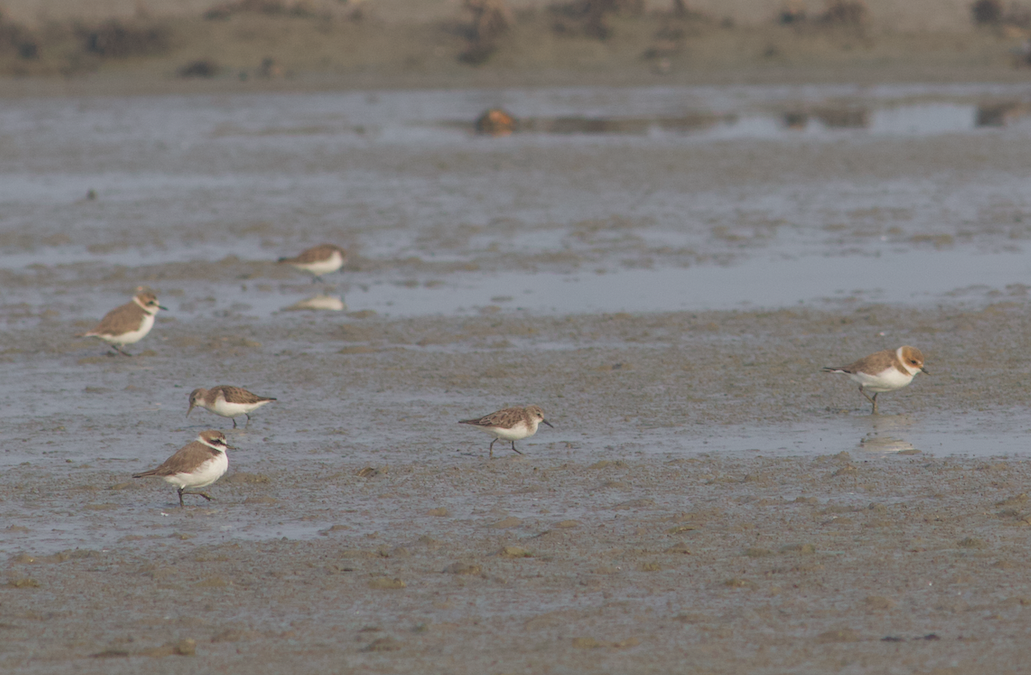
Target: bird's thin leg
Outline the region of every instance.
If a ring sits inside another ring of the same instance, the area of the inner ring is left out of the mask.
[[[878,407],[876,399],[878,394],[876,392],[872,398],[866,393],[861,385],[859,389],[866,399],[871,402],[873,407],[872,414],[877,414],[878,410]]]
[[[235,429],[237,428],[237,424],[235,420],[235,416],[234,418],[231,418],[233,423],[233,428]]]
[[[859,390],[862,395],[869,401],[873,404],[874,399],[869,396],[865,391],[863,387],[860,384]]]
[[[202,492],[185,492],[185,488],[180,488],[179,490],[180,506],[183,507],[183,494],[189,494],[201,496],[210,502],[214,499],[207,494]]]
[[[316,283],[322,283],[323,279],[319,276],[315,275],[317,276],[313,276],[313,284]]]
[[[513,440],[511,443],[512,449],[514,451],[518,454],[523,455],[523,453],[516,448]]]
[[[245,429],[248,425],[249,426],[250,419],[249,414],[245,413],[247,420],[245,424]]]
[[[493,458],[492,449],[495,442],[500,439],[497,438],[497,437],[492,440],[492,441],[489,447],[489,456],[491,460]]]

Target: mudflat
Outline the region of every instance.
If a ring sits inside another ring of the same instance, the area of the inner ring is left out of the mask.
[[[19,414],[5,435],[5,449],[27,458],[2,472],[5,564],[3,664],[10,673],[177,671],[187,655],[224,672],[271,672],[296,665],[349,672],[668,672],[688,659],[699,672],[776,672],[841,668],[901,672],[980,668],[1019,672],[1031,586],[1026,550],[1030,462],[1023,456],[996,457],[976,433],[964,436],[963,417],[1026,400],[1017,355],[998,346],[1027,347],[1026,306],[1008,303],[973,312],[876,310],[878,329],[918,328],[934,374],[881,401],[887,413],[874,418],[853,386],[814,369],[868,338],[870,313],[802,311],[519,318],[352,319],[344,323],[287,318],[280,326],[244,321],[183,321],[158,325],[151,348],[130,360],[43,335],[71,328],[17,330],[18,344],[43,343],[32,353],[8,354],[5,370],[45,393],[23,397],[55,412]],[[210,425],[231,435],[230,474],[180,510],[172,486],[128,478]],[[216,416],[182,425],[191,382],[253,381],[280,397],[237,433]],[[487,438],[456,423],[498,402],[540,402],[556,426],[519,443],[525,457],[500,448],[494,461],[486,459]],[[912,428],[949,417],[969,456],[939,456],[905,442]],[[776,437],[788,424],[821,430],[844,423],[854,435],[802,454]],[[744,428],[749,448],[733,451],[708,450]]]

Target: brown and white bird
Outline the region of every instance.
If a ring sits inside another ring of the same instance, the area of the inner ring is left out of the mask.
[[[227,449],[235,449],[227,443],[225,435],[221,431],[209,430],[201,433],[196,440],[180,449],[157,468],[133,475],[133,478],[158,477],[177,487],[180,507],[184,507],[183,496],[187,489],[203,488],[216,482],[228,469]],[[186,494],[198,494],[210,502],[212,497],[202,492],[190,492]]]
[[[136,343],[148,334],[153,326],[157,310],[167,310],[165,306],[160,305],[154,292],[148,288],[141,286],[131,301],[108,312],[94,329],[76,337],[97,337],[107,342],[118,352],[127,356],[131,356],[121,348],[125,345]]]
[[[337,271],[346,263],[348,254],[346,250],[334,244],[322,244],[306,250],[294,257],[281,257],[277,262],[288,264],[302,271],[308,272],[313,275],[313,282],[322,281],[322,275]]]
[[[515,447],[515,440],[520,440],[534,435],[541,423],[553,428],[552,424],[545,419],[543,410],[535,405],[524,407],[516,407],[503,409],[479,418],[459,421],[460,424],[468,424],[495,436],[490,445],[489,449],[490,457],[493,458],[492,449],[497,439],[511,441],[512,450],[519,454],[524,454]]]
[[[924,358],[919,349],[909,346],[902,346],[895,350],[885,350],[877,352],[846,366],[840,367],[824,367],[821,372],[845,373],[850,379],[859,384],[859,391],[873,404],[872,414],[878,414],[877,394],[899,389],[910,384],[916,374],[920,372],[930,374],[924,367]],[[867,391],[873,392],[873,397],[868,396]]]
[[[192,391],[189,396],[189,407],[186,415],[188,416],[194,407],[202,407],[218,415],[233,419],[233,427],[237,428],[235,417],[243,414],[247,416],[246,427],[250,420],[249,414],[267,403],[278,400],[276,398],[259,396],[245,389],[233,386],[220,385],[209,389],[198,388]]]

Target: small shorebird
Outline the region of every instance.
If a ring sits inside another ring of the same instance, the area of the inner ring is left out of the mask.
[[[107,342],[120,354],[131,356],[121,348],[125,345],[136,343],[148,334],[154,323],[154,317],[158,310],[168,310],[160,305],[154,292],[148,288],[140,286],[132,301],[109,311],[94,329],[76,337],[97,337]]]
[[[545,419],[543,410],[535,405],[524,407],[516,407],[503,409],[480,418],[460,421],[458,423],[471,425],[495,436],[490,445],[489,449],[490,457],[493,457],[492,450],[494,443],[498,440],[504,440],[511,441],[512,450],[519,454],[524,454],[515,447],[515,441],[529,437],[535,434],[540,422],[554,428],[552,424]]]
[[[285,263],[313,275],[313,282],[322,281],[322,275],[337,271],[347,262],[347,250],[333,244],[323,244],[306,250],[293,258],[281,257],[277,262]]]
[[[877,394],[899,389],[909,384],[918,372],[930,374],[924,367],[924,358],[919,349],[909,346],[903,346],[895,350],[885,350],[877,352],[844,367],[824,367],[821,372],[843,373],[859,385],[859,391],[873,404],[872,414],[878,414]],[[867,391],[873,392],[873,397],[868,396]]]
[[[209,389],[198,388],[192,391],[189,396],[189,407],[186,415],[188,416],[194,407],[202,407],[218,415],[232,419],[234,428],[238,428],[234,417],[244,414],[248,417],[245,426],[250,422],[249,414],[264,405],[278,399],[269,397],[262,397],[242,388],[233,386],[220,385]]]
[[[227,449],[235,449],[227,443],[225,435],[221,431],[209,430],[201,433],[196,440],[180,449],[157,468],[133,475],[133,478],[158,477],[177,487],[180,507],[184,507],[183,494],[189,488],[203,488],[216,482],[228,469]],[[198,494],[210,502],[212,497],[202,492],[190,492],[186,494]]]

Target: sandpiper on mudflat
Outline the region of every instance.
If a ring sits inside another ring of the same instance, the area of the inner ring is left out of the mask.
[[[180,507],[184,507],[183,494],[188,488],[203,488],[216,482],[228,469],[227,449],[235,449],[227,443],[225,435],[221,431],[209,430],[201,433],[196,440],[180,449],[157,468],[133,475],[134,478],[151,477],[158,477],[177,487]],[[190,492],[186,494],[197,494],[211,502],[211,496],[201,492]]]
[[[233,386],[220,385],[209,389],[199,388],[192,391],[189,396],[189,407],[186,415],[188,416],[194,407],[202,407],[218,415],[232,419],[234,428],[238,428],[234,417],[244,414],[248,417],[245,426],[250,422],[249,414],[267,403],[278,400],[276,398],[259,396],[245,389]]]
[[[459,421],[460,424],[468,424],[495,436],[489,447],[489,456],[493,457],[492,451],[493,445],[498,439],[511,441],[512,450],[519,454],[524,454],[515,447],[515,441],[529,437],[535,434],[541,422],[553,428],[552,424],[545,419],[543,410],[535,405],[524,407],[516,407],[503,409],[479,418]]]
[[[153,325],[158,310],[168,310],[160,305],[154,292],[148,288],[141,286],[131,301],[108,312],[94,329],[76,337],[97,337],[107,342],[119,353],[129,356],[121,347],[125,345],[136,343],[149,333]]]
[[[302,271],[308,272],[313,275],[313,282],[322,281],[322,275],[337,271],[347,262],[348,251],[334,244],[323,244],[308,249],[293,257],[281,257],[278,262],[288,264]]]
[[[919,371],[929,375],[924,366],[924,358],[919,349],[909,346],[902,346],[895,350],[885,350],[874,353],[847,366],[839,367],[824,367],[821,372],[845,373],[850,379],[859,384],[859,390],[872,404],[872,414],[878,414],[877,394],[899,389],[909,384]],[[868,396],[867,391],[873,392],[873,397]]]

